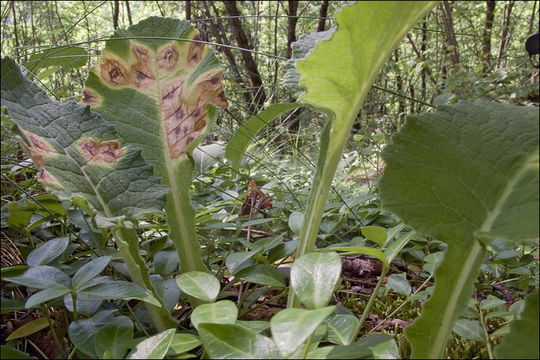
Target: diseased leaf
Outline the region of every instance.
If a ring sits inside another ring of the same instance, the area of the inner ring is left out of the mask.
[[[207,46],[201,42],[198,33],[188,21],[159,17],[150,17],[126,29],[118,29],[107,43],[100,59],[92,69],[86,82],[82,100],[114,125],[127,144],[135,144],[141,148],[144,158],[153,165],[154,174],[160,177],[162,183],[170,187],[165,208],[170,231],[169,236],[175,243],[183,272],[207,270],[201,259],[194,218],[195,214],[190,201],[189,192],[192,180],[193,162],[190,157],[193,150],[209,131],[217,116],[217,108],[211,104],[221,107],[228,106],[221,85],[222,71],[216,58]]]
[[[18,126],[24,138],[22,144],[32,158],[36,166],[41,172],[39,179],[47,189],[61,200],[69,200],[79,195],[87,200],[88,204],[102,216],[107,218],[121,215],[130,218],[136,218],[145,213],[162,210],[164,203],[164,197],[168,187],[159,184],[159,180],[152,176],[152,167],[142,159],[140,152],[131,146],[124,146],[113,127],[86,106],[82,106],[73,102],[63,103],[50,100],[43,91],[21,74],[17,65],[12,59],[3,58],[1,65],[2,74],[1,83],[2,105],[6,106],[10,116]]]
[[[382,154],[387,167],[379,184],[381,200],[384,208],[393,212],[414,229],[449,244],[443,261],[435,272],[436,283],[433,295],[423,306],[422,316],[404,330],[412,346],[413,357],[438,358],[442,356],[449,336],[458,315],[466,306],[485,253],[484,244],[495,238],[504,238],[517,241],[538,237],[539,222],[538,161],[539,140],[537,135],[539,130],[537,108],[487,102],[463,103],[439,107],[437,112],[411,116]]]

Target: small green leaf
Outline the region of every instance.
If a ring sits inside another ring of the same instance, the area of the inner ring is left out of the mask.
[[[292,254],[297,247],[298,245],[298,240],[290,240],[292,241],[285,242],[278,245],[274,248],[268,253],[268,261],[271,263],[284,258]]]
[[[164,280],[158,275],[151,275],[151,281],[156,290],[158,294],[163,300],[168,311],[171,312],[177,303],[180,296],[181,292],[174,278],[169,278]]]
[[[285,287],[286,285],[282,274],[278,272],[275,268],[269,265],[260,264],[252,266],[243,269],[236,274],[236,277],[256,284],[273,286],[278,287]]]
[[[179,275],[176,279],[179,288],[184,292],[189,295],[199,299],[205,302],[213,302],[215,301],[220,290],[220,284],[217,278],[207,273],[199,271],[192,271]]]
[[[42,290],[31,296],[27,300],[24,306],[28,309],[32,308],[47,301],[61,297],[70,292],[70,288],[64,287],[54,287]]]
[[[240,126],[233,137],[229,142],[226,149],[226,157],[232,162],[232,168],[237,170],[244,154],[249,144],[267,124],[282,115],[290,111],[298,108],[302,106],[302,104],[292,103],[290,104],[273,104],[267,107]]]
[[[69,287],[71,284],[71,280],[67,275],[57,268],[49,266],[37,266],[29,269],[23,275],[14,277],[4,278],[6,280],[28,287],[39,289],[46,289],[56,287]]]
[[[3,314],[14,311],[22,310],[25,308],[24,303],[25,305],[25,300],[19,299],[13,299],[1,297],[1,305],[0,307],[1,311],[0,313]]]
[[[458,319],[455,323],[453,331],[459,335],[467,339],[477,341],[484,342],[486,341],[484,333],[482,328],[477,320]]]
[[[191,323],[197,330],[200,323],[205,323],[230,324],[234,324],[238,315],[238,309],[234,302],[227,300],[222,300],[215,303],[207,304],[203,304],[196,307],[191,316]]]
[[[27,226],[33,214],[36,209],[35,206],[29,205],[26,204],[22,205],[17,202],[11,202],[8,206],[8,212],[9,216],[7,220],[7,224],[14,227],[18,229],[22,229]]]
[[[388,236],[386,230],[384,228],[376,226],[366,226],[361,228],[362,233],[367,239],[372,241],[379,245],[380,248],[384,248],[383,247],[387,240]]]
[[[254,264],[252,258],[260,253],[262,249],[259,249],[255,251],[233,252],[228,255],[226,259],[226,265],[230,273],[235,274],[239,271]]]
[[[178,268],[179,264],[179,260],[178,253],[174,250],[167,251],[161,251],[157,252],[154,256],[154,266],[155,272],[159,274],[164,278],[165,278]]]
[[[400,294],[407,296],[411,294],[412,289],[410,284],[406,277],[405,272],[400,274],[393,274],[388,276],[387,280],[386,287],[395,291]]]
[[[75,274],[72,279],[72,286],[74,289],[78,289],[87,284],[90,280],[94,278],[102,272],[111,260],[111,256],[103,256],[92,260],[80,268]]]
[[[83,67],[87,64],[89,56],[86,49],[80,47],[70,46],[59,46],[50,48],[30,56],[28,61],[24,66],[35,75],[37,70],[53,66],[56,67],[62,67],[66,69]]]
[[[330,342],[341,345],[350,345],[354,340],[354,335],[358,326],[360,321],[356,316],[349,314],[332,314],[326,321],[326,325],[328,326],[327,335],[327,340]]]
[[[536,359],[540,358],[539,349],[539,305],[539,290],[537,289],[525,298],[525,308],[519,319],[513,321],[510,327],[510,333],[504,336],[501,340],[500,345],[496,346],[494,350],[496,358],[515,358],[526,359],[524,358]]]
[[[337,253],[333,252],[322,253],[317,252],[306,254],[296,260],[291,267],[291,285],[295,293],[306,307],[310,309],[320,308],[327,305],[331,299],[335,287],[340,277],[342,264],[341,259]]]
[[[299,212],[292,212],[289,217],[288,223],[290,228],[295,234],[299,234],[302,228],[304,220],[304,214],[303,214]]]
[[[181,333],[177,334],[174,334],[173,339],[171,343],[168,355],[180,354],[191,350],[201,345],[201,341],[198,337],[192,334],[188,333]]]
[[[109,324],[95,334],[95,351],[99,358],[104,358],[107,351],[110,354],[112,359],[122,359],[131,346],[131,342],[133,339],[133,323],[129,317],[125,316],[119,316],[114,318],[114,325]]]
[[[242,326],[230,324],[200,324],[199,329],[200,337],[205,351],[209,358],[250,359],[258,358],[262,359],[267,358],[279,358],[279,353],[273,341],[267,337],[258,334]]]
[[[160,307],[160,303],[154,297],[147,293],[145,289],[134,283],[123,281],[111,281],[104,283],[100,283],[78,291],[78,299],[85,301],[90,300],[127,299],[137,299],[151,304]]]
[[[63,253],[66,249],[69,243],[69,237],[62,237],[49,240],[30,252],[27,257],[27,264],[33,267],[41,265],[45,265],[49,263],[55,259]]]
[[[28,336],[48,327],[49,325],[47,318],[43,317],[42,318],[38,318],[27,323],[18,328],[9,335],[6,339],[6,341],[10,341],[16,339]]]
[[[333,313],[335,306],[330,306],[314,310],[309,310],[294,308],[285,309],[273,316],[270,322],[271,330],[274,340],[282,356],[286,357],[296,351],[311,335],[315,331],[319,325]]]
[[[173,339],[174,334],[177,329],[168,329],[143,341],[139,343],[133,351],[128,355],[127,359],[162,359],[168,351]]]
[[[498,298],[492,295],[488,295],[488,297],[482,301],[480,306],[482,310],[491,310],[499,307],[506,309],[505,304],[506,306],[506,301]]]

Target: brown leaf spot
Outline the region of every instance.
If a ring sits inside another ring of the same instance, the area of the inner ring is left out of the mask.
[[[117,159],[122,156],[123,150],[120,146],[118,141],[111,140],[102,142],[98,145],[93,139],[85,139],[80,141],[78,145],[82,155],[88,161],[93,161],[105,163],[109,165],[114,164]]]
[[[203,52],[205,47],[206,46],[202,43],[196,42],[191,42],[189,45],[188,53],[187,58],[187,63],[190,68],[192,68],[196,67],[199,62],[201,61]],[[201,41],[201,39],[198,34],[193,37],[193,40]]]
[[[180,80],[177,80],[172,83],[164,87],[161,92],[161,109],[163,117],[166,119],[178,113],[181,107],[182,103],[181,98],[184,81]]]
[[[91,106],[95,106],[99,103],[99,99],[96,93],[93,91],[89,89],[84,89],[83,92],[83,97],[82,102],[90,105]]]
[[[44,163],[43,156],[49,156],[54,154],[53,148],[50,144],[40,137],[27,131],[23,131],[25,136],[31,145],[27,145],[24,141],[21,143],[23,147],[28,153],[32,159],[38,170],[42,171]]]
[[[199,89],[201,93],[201,100],[212,103],[222,108],[228,108],[228,103],[223,92],[221,80],[222,80],[222,72],[220,69],[219,71],[211,73],[202,78],[198,80],[196,85]]]
[[[159,68],[170,72],[175,69],[178,62],[178,56],[179,58],[178,50],[172,44],[159,51],[157,58],[157,63]]]
[[[141,45],[133,45],[132,52],[137,60],[137,62],[131,66],[131,71],[133,75],[133,82],[135,87],[140,88],[147,88],[154,84],[156,78],[151,66],[151,60],[149,54],[149,50]]]
[[[128,72],[125,66],[116,60],[105,58],[96,65],[96,69],[99,69],[100,76],[104,80],[109,84],[116,87],[121,86],[125,86],[129,84],[129,77]]]
[[[48,184],[56,184],[57,182],[46,170],[42,170],[39,180],[40,180]]]

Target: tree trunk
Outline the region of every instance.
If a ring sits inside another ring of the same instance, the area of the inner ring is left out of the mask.
[[[235,82],[239,84],[244,90],[242,91],[245,101],[249,104],[253,104],[253,99],[251,94],[249,91],[249,84],[246,84],[241,74],[234,55],[231,49],[227,47],[217,47],[218,51],[224,54],[231,67]],[[230,45],[227,39],[225,30],[221,21],[219,20],[209,20],[207,22],[214,37],[218,42],[224,45]],[[215,6],[213,2],[209,2],[215,15],[211,14],[207,1],[200,1],[204,8],[205,17],[210,18],[214,17],[219,18],[221,15]]]
[[[191,19],[191,2],[192,1],[189,0],[185,1],[186,6],[185,9],[186,16],[186,20],[190,21]]]
[[[446,34],[447,44],[452,47],[451,55],[451,60],[453,65],[460,63],[458,45],[453,25],[452,7],[448,0],[444,0],[442,6],[442,15]]]
[[[266,100],[266,94],[262,83],[262,79],[250,51],[241,51],[242,58],[246,68],[252,86],[255,93],[254,99],[256,110],[262,109]],[[239,19],[240,14],[236,5],[236,1],[223,1],[228,14],[231,18],[229,19],[234,35],[239,46],[246,49],[252,49]]]
[[[504,7],[503,12],[501,39],[499,44],[499,48],[497,58],[497,62],[496,69],[500,68],[501,62],[503,59],[503,57],[506,58],[505,51],[508,45],[509,41],[509,34],[511,34],[510,29],[510,22],[512,10],[515,1],[510,1],[506,2]]]
[[[538,2],[538,0],[535,0],[533,4],[533,8],[529,24],[529,28],[528,35],[534,34],[533,33],[534,29],[534,23],[536,11],[536,7]],[[538,32],[540,33],[540,22]]]
[[[317,27],[317,32],[321,32],[325,30],[325,25],[328,9],[329,2],[328,0],[324,0],[323,2],[322,0],[321,6],[319,12],[319,19]]]
[[[491,60],[491,37],[493,25],[495,8],[497,3],[493,0],[487,0],[486,3],[486,15],[484,28],[482,41],[483,43],[483,64],[484,74],[490,68]]]
[[[113,22],[113,26],[115,30],[119,27],[119,1],[117,0],[115,0],[114,3]]]
[[[15,48],[17,56],[17,61],[20,61],[20,44],[18,34],[17,24],[17,20],[15,8],[15,2],[11,2],[11,5],[13,17],[14,32],[15,44]]]
[[[400,95],[398,98],[398,122],[397,126],[392,130],[396,131],[403,123],[405,115],[405,104],[402,97]],[[401,74],[400,74],[398,70],[396,78],[396,89],[399,94],[403,94],[403,82]],[[397,65],[399,62],[399,49],[394,50],[394,60]]]
[[[130,9],[129,0],[126,0],[125,2],[126,8],[128,19],[129,25],[131,25],[133,24],[132,19],[131,13]]]
[[[425,61],[426,56],[427,44],[427,19],[424,19],[423,23],[422,24],[422,34],[421,51],[422,57]],[[421,71],[421,100],[425,102],[427,101],[426,94],[426,75],[428,70],[426,66],[424,66]],[[416,111],[420,112],[420,104],[418,104],[418,110]]]
[[[290,0],[288,2],[288,11],[286,11],[288,18],[287,44],[287,57],[289,60],[292,56],[292,43],[296,41],[296,25],[298,21],[297,15],[298,5],[298,1]]]

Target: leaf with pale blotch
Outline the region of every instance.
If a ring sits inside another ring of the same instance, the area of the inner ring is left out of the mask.
[[[159,183],[158,178],[152,176],[152,167],[140,156],[140,151],[129,145],[125,146],[119,138],[113,126],[105,121],[101,116],[91,111],[88,106],[79,105],[74,102],[62,103],[49,99],[43,90],[22,75],[17,64],[12,59],[4,58],[1,64],[1,89],[2,105],[6,107],[10,116],[18,126],[24,138],[22,144],[32,158],[36,166],[41,172],[39,179],[46,187],[61,200],[67,200],[77,196],[85,198],[90,206],[103,217],[124,216],[131,218],[136,218],[147,212],[160,211],[164,205],[164,197],[168,189]]]
[[[156,173],[163,174],[185,158],[188,151],[193,149],[187,147],[205,132],[210,121],[206,112],[207,103],[211,103],[224,108],[227,104],[221,85],[222,71],[215,57],[206,45],[202,43],[197,31],[186,21],[157,17],[150,17],[131,27],[117,30],[107,43],[101,58],[91,70],[84,92],[83,102],[88,104],[116,126],[123,138],[142,147],[144,157],[156,167]]]

